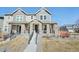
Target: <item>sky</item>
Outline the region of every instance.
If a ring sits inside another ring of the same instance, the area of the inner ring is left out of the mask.
[[[77,7],[48,7],[49,12],[52,14],[52,20],[56,21],[61,27],[61,25],[70,24],[74,24],[79,18],[79,8]],[[0,7],[0,16],[3,16],[4,14],[11,13],[17,9],[17,7]],[[21,8],[27,13],[35,13],[41,8],[39,7],[19,7]]]

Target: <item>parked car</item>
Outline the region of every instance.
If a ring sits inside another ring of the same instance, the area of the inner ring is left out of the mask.
[[[69,37],[69,32],[67,31],[59,31],[59,36],[63,38],[68,37]]]
[[[63,26],[64,27],[60,27],[59,33],[58,33],[60,37],[65,38],[65,37],[69,37],[69,32],[67,28]]]

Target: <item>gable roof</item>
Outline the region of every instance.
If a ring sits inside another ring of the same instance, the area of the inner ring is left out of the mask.
[[[20,10],[22,13],[26,15],[26,13],[21,9],[20,8],[16,9],[13,13],[9,14],[5,14],[5,16],[11,15],[9,16],[11,16],[16,13],[16,12]]]
[[[37,14],[42,10],[43,10],[49,14],[49,15],[53,15],[46,9],[48,8],[43,7],[35,13]]]
[[[25,11],[20,8],[17,8],[13,13],[9,14],[5,14],[5,16],[11,16],[16,13],[16,12],[20,10],[20,11],[26,15],[34,15],[38,14],[41,10],[43,10],[49,14],[49,15],[53,15],[46,9],[48,8],[44,8],[44,7],[39,10],[34,14],[27,14],[24,12]]]
[[[29,22],[30,23],[34,21],[39,21],[37,22],[43,23],[39,20],[35,19]]]
[[[19,8],[12,13],[13,14],[14,14],[18,11],[20,10],[20,11],[26,15],[26,13],[21,9]]]

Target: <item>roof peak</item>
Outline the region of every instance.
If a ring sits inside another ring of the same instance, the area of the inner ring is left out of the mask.
[[[48,8],[46,7],[41,7],[41,10],[48,10]]]
[[[22,8],[18,7],[17,6],[16,10],[22,10]]]
[[[41,7],[40,10],[37,11],[36,14],[43,10],[45,10],[47,13],[51,15],[51,13],[49,12],[47,7]]]
[[[12,14],[11,12],[12,15],[18,11],[20,10],[22,12],[26,15],[26,11],[25,13],[23,9],[22,11],[22,8],[18,7],[20,8],[17,8]]]

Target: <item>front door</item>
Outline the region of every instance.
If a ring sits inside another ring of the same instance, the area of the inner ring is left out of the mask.
[[[35,25],[35,32],[38,33],[39,32],[38,27],[38,25]]]
[[[20,34],[21,32],[21,26],[19,24],[17,27],[17,33]]]

